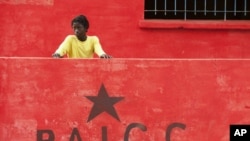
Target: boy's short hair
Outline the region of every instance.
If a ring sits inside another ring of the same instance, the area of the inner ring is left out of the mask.
[[[86,16],[82,15],[80,15],[76,17],[71,21],[71,25],[72,27],[73,23],[77,22],[83,25],[85,29],[88,29],[89,27],[89,23]]]

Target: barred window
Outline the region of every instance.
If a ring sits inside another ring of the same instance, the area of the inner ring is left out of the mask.
[[[144,19],[181,19],[186,20],[190,19],[209,20],[250,20],[250,1],[248,0],[145,0],[144,15]]]

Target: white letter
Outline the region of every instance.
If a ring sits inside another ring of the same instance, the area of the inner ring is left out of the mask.
[[[244,136],[242,135],[247,133],[247,130],[245,129],[241,129],[241,136]]]
[[[239,129],[236,129],[235,134],[234,132],[234,136],[239,135],[237,136],[241,136],[240,131],[239,133]]]

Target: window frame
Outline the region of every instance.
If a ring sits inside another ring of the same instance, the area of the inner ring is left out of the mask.
[[[168,20],[164,19],[144,19],[145,15],[145,0],[144,0],[143,9],[143,19],[139,20],[139,27],[142,28],[148,28],[167,29],[229,29],[246,30],[250,30],[250,20],[207,20],[196,20],[186,19],[188,20],[182,19],[175,19],[177,20],[172,19]]]

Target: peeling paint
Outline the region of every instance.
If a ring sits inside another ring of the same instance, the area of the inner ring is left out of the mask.
[[[0,5],[1,3],[4,4],[18,5],[22,4],[33,5],[52,5],[54,4],[54,0],[0,0]]]

